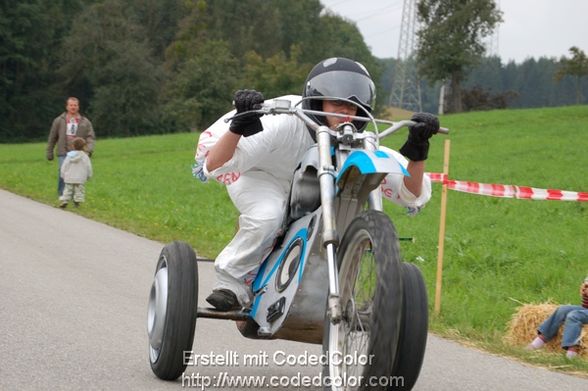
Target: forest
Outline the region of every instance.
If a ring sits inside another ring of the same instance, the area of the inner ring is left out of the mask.
[[[387,106],[396,60],[375,58],[354,23],[324,9],[319,0],[65,0],[25,0],[16,2],[1,1],[0,9],[0,143],[45,139],[53,118],[62,112],[68,95],[80,98],[82,112],[91,119],[100,138],[201,130],[230,108],[233,91],[240,88],[252,88],[262,91],[266,97],[300,93],[307,73],[320,60],[333,56],[349,57],[363,63],[371,73],[378,89],[378,110]],[[479,64],[471,69],[464,84],[464,105],[466,110],[512,107],[558,106],[577,103],[575,80],[569,76],[556,80],[560,60],[555,58],[528,59],[520,64],[510,62],[504,65],[498,57],[484,57]],[[436,113],[439,96],[439,84],[421,83],[423,109]],[[588,81],[580,80],[581,102],[588,96]]]
[[[504,64],[498,56],[483,57],[478,65],[472,68],[464,84],[465,89],[464,94],[465,111],[508,108],[550,107],[588,103],[588,77],[578,79],[580,96],[576,96],[576,77],[566,76],[558,80],[558,73],[560,69],[561,59],[542,57],[537,59],[533,58],[528,58],[520,64],[513,61]],[[421,85],[423,110],[437,112],[439,97],[439,84],[431,85],[423,80]]]

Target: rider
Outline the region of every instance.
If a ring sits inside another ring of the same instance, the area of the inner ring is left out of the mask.
[[[235,111],[228,113],[216,122],[200,136],[196,157],[197,165],[202,171],[199,176],[213,178],[227,185],[228,194],[240,213],[238,232],[216,258],[215,263],[217,281],[213,291],[205,300],[220,311],[236,310],[249,305],[252,297],[250,285],[262,261],[271,251],[275,240],[281,233],[283,225],[293,173],[302,156],[315,141],[315,135],[302,120],[292,115],[262,116],[258,113],[234,118],[227,131],[224,119],[234,115]],[[353,116],[364,116],[374,108],[375,98],[375,87],[367,70],[362,64],[346,58],[329,58],[317,64],[311,71],[306,79],[303,95],[302,107]],[[399,151],[410,160],[401,159],[411,176],[389,178],[394,192],[393,201],[408,208],[419,209],[430,199],[430,180],[424,174],[424,165],[429,147],[429,138],[439,130],[439,122],[435,116],[427,113],[417,113],[411,119],[418,123],[410,128],[407,141]],[[240,90],[235,93],[234,102],[237,114],[258,108],[264,100],[263,94],[253,90]],[[345,121],[344,117],[314,116],[315,120],[332,128]],[[367,122],[355,121],[358,129],[362,131]],[[356,102],[359,106],[334,98],[343,98]],[[284,97],[296,101],[300,100],[299,96]]]

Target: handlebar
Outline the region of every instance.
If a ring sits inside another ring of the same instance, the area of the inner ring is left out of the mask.
[[[253,113],[257,114],[268,115],[288,114],[295,115],[304,121],[308,125],[316,131],[320,125],[311,119],[307,114],[316,115],[326,115],[334,117],[344,118],[357,121],[381,123],[391,125],[381,132],[376,132],[379,138],[385,137],[393,133],[406,126],[414,125],[415,121],[403,120],[395,122],[387,120],[363,117],[306,109],[293,105],[290,100],[282,99],[276,99],[261,104],[259,109],[249,111],[237,114],[224,120],[225,124],[233,119]],[[449,129],[441,127],[437,132],[443,134],[449,134]]]

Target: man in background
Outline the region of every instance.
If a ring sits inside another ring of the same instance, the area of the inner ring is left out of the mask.
[[[78,137],[82,138],[86,143],[86,152],[90,157],[94,149],[95,141],[95,134],[92,124],[89,119],[79,113],[79,100],[75,97],[69,97],[66,102],[66,111],[53,120],[52,126],[49,135],[46,156],[49,161],[54,160],[54,151],[57,147],[58,165],[58,195],[61,196],[64,188],[64,182],[61,176],[61,168],[68,152],[73,150],[73,140]]]

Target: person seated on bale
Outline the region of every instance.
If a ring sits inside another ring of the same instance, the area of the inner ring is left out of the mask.
[[[538,327],[538,335],[527,347],[528,350],[534,350],[542,348],[545,344],[556,336],[562,323],[564,324],[563,335],[561,345],[563,349],[567,351],[566,357],[571,358],[575,358],[578,354],[580,338],[583,326],[588,324],[588,277],[586,277],[580,288],[580,293],[582,300],[582,305],[567,305],[559,306],[553,314]]]

